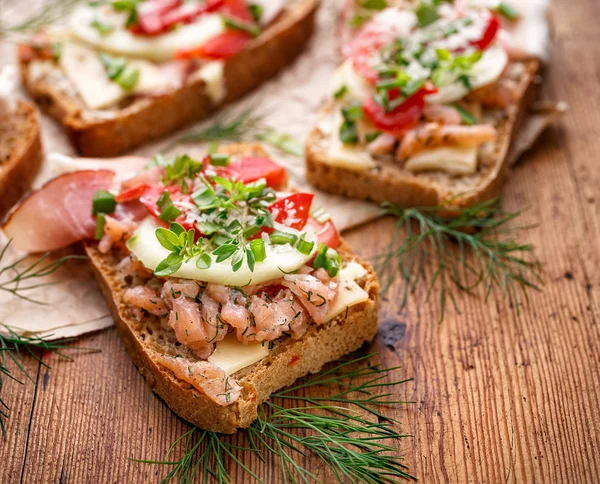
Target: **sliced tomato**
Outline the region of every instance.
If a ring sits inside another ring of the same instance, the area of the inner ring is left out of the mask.
[[[220,60],[229,58],[237,54],[243,50],[252,39],[251,35],[245,32],[229,30],[210,39],[201,46],[188,49],[183,49],[176,52],[175,59],[195,59],[193,58],[203,59]]]
[[[392,111],[386,112],[383,106],[376,102],[373,97],[369,97],[362,105],[363,111],[376,127],[387,132],[394,134],[400,134],[413,127],[419,122],[425,103],[424,97],[438,91],[431,83],[427,82],[421,89],[409,97]]]
[[[300,230],[306,225],[314,196],[312,193],[295,193],[279,200],[268,207],[268,209],[271,213],[275,222],[285,225],[296,230]]]
[[[186,3],[168,12],[164,16],[163,23],[169,28],[177,25],[190,23],[199,17],[204,14],[213,12],[219,10],[225,4],[225,0],[208,0],[203,3]]]
[[[366,28],[359,33],[352,42],[348,50],[352,59],[354,69],[363,77],[372,84],[376,83],[378,79],[378,72],[373,68],[372,63],[373,53],[377,51],[391,39],[388,33],[377,30]]]
[[[276,189],[281,188],[284,184],[286,180],[286,171],[287,170],[270,159],[265,157],[250,156],[242,158],[222,170],[221,173],[231,176],[245,183],[250,183],[260,179],[265,178],[268,187]]]
[[[137,27],[136,31],[143,34],[150,35],[155,35],[163,32],[167,27],[164,22],[165,14],[174,9],[182,4],[182,0],[147,0],[137,6],[136,10],[137,16]]]
[[[499,18],[496,14],[492,13],[491,14],[489,21],[483,34],[482,38],[477,41],[472,42],[472,45],[476,47],[481,50],[484,50],[494,41],[501,26],[501,22]]]
[[[228,16],[242,21],[248,23],[254,24],[255,22],[253,17],[247,4],[245,0],[224,0],[223,12]]]
[[[335,249],[340,245],[340,238],[339,233],[336,228],[332,220],[328,220],[322,224],[315,219],[309,216],[308,220],[308,224],[312,226],[317,229],[317,244],[325,243],[329,247]]]
[[[146,191],[151,186],[147,184],[141,184],[126,190],[115,196],[115,201],[118,203],[122,203],[135,200],[139,200]]]

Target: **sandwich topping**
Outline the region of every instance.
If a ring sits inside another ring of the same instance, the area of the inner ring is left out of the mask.
[[[241,390],[230,374],[267,356],[270,343],[284,336],[299,340],[311,326],[327,323],[349,307],[369,298],[357,282],[367,273],[359,263],[343,261],[337,250],[341,241],[336,228],[323,210],[313,206],[313,194],[284,192],[286,173],[282,167],[262,156],[237,156],[214,153],[198,161],[185,155],[167,159],[157,156],[143,171],[122,181],[111,170],[86,170],[63,174],[51,181],[21,204],[3,228],[16,247],[32,251],[55,249],[83,239],[97,239],[99,252],[114,255],[129,317],[145,325],[149,319],[171,334],[177,352],[156,356],[164,366],[220,405],[232,404]]]
[[[141,97],[158,96],[178,88],[188,81],[205,80],[207,93],[216,103],[225,96],[223,81],[223,62],[242,51],[268,26],[282,14],[286,3],[281,1],[243,0],[115,0],[88,3],[75,9],[64,27],[48,28],[37,35],[31,42],[20,47],[20,58],[30,61],[29,74],[32,78],[51,78],[56,83],[57,66],[62,74],[60,81],[66,91],[75,91],[87,107],[93,110],[112,110]]]
[[[346,59],[336,74],[332,91],[334,118],[329,149],[330,161],[357,169],[371,168],[374,158],[389,159],[410,171],[443,171],[453,175],[468,175],[476,172],[478,153],[481,147],[496,139],[497,133],[493,122],[483,119],[483,109],[501,111],[516,101],[518,84],[502,40],[502,23],[517,20],[518,14],[513,11],[471,5],[466,2],[419,2],[413,9],[385,8],[371,17],[345,47]]]

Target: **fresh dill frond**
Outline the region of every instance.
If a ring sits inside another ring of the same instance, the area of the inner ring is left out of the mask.
[[[533,245],[520,243],[516,239],[518,233],[531,227],[513,226],[513,222],[522,212],[506,212],[501,207],[498,199],[476,203],[470,207],[453,210],[451,218],[441,215],[446,207],[431,207],[403,209],[390,204],[383,204],[383,213],[397,218],[395,231],[390,242],[382,254],[378,256],[375,266],[382,285],[381,295],[385,295],[399,274],[404,283],[400,307],[405,307],[408,297],[425,278],[429,268],[433,271],[428,282],[427,299],[436,287],[439,291],[440,319],[443,319],[448,298],[456,311],[460,312],[457,292],[471,293],[479,286],[483,287],[486,302],[493,291],[498,290],[519,308],[519,291],[527,298],[527,289],[538,289],[541,282],[541,264],[535,256]]]
[[[372,354],[346,360],[315,376],[302,379],[296,384],[271,395],[271,399],[259,407],[257,420],[244,432],[240,431],[235,436],[224,436],[193,427],[172,445],[163,461],[135,460],[142,463],[174,466],[161,482],[166,483],[176,480],[181,483],[216,481],[220,484],[231,482],[227,463],[238,465],[256,482],[265,482],[242,462],[242,453],[251,453],[264,462],[268,455],[279,460],[281,471],[280,481],[288,483],[320,482],[318,476],[298,462],[305,456],[315,457],[327,466],[337,482],[392,483],[413,479],[398,452],[396,445],[398,439],[409,437],[398,430],[399,422],[380,413],[381,407],[396,407],[407,402],[396,399],[397,387],[411,380],[393,380],[390,374],[399,368],[386,369],[369,363]],[[311,396],[308,390],[316,386],[339,387],[329,396]],[[182,457],[175,461],[168,459],[177,446],[181,446]],[[238,445],[239,441],[248,442],[246,446]]]
[[[51,259],[51,252],[46,252],[32,262],[29,262],[29,256],[24,256],[7,265],[2,265],[12,241],[9,241],[0,251],[0,291],[4,291],[10,293],[19,298],[35,304],[45,304],[27,295],[30,291],[35,290],[52,284],[52,282],[39,282],[40,278],[50,275],[55,272],[69,260],[85,260],[87,256],[70,255],[64,256],[54,260]]]
[[[265,122],[265,116],[256,113],[254,108],[250,108],[237,113],[223,115],[215,120],[213,124],[198,131],[190,133],[179,138],[167,147],[167,151],[182,143],[232,141],[236,142],[247,141],[262,141],[272,146],[283,153],[295,156],[303,156],[303,145],[289,134],[279,132],[269,127]]]
[[[43,7],[22,20],[11,22],[4,18],[7,14],[0,16],[0,40],[6,40],[16,35],[22,35],[35,33],[45,26],[53,24],[62,19],[71,12],[75,5],[82,0],[51,0],[44,3]]]
[[[92,351],[90,349],[73,347],[66,343],[72,342],[73,338],[63,339],[59,341],[49,341],[38,336],[28,336],[18,334],[15,329],[0,323],[0,430],[5,438],[6,436],[5,420],[9,417],[9,406],[1,397],[5,377],[23,386],[23,381],[19,379],[19,375],[28,379],[35,385],[36,381],[32,377],[25,368],[23,360],[23,355],[29,355],[46,368],[51,368],[42,359],[44,350],[54,353],[67,360],[73,360],[68,356],[63,354],[61,350],[79,350]],[[13,363],[16,367],[17,372],[13,373],[10,368]]]

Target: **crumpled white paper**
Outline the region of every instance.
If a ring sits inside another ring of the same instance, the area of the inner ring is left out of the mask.
[[[337,14],[334,2],[323,2],[318,15],[318,27],[307,51],[292,65],[279,76],[228,109],[239,112],[251,107],[264,117],[264,124],[303,140],[315,122],[317,111],[329,92],[330,80],[340,60],[335,35]],[[113,324],[107,307],[91,275],[89,267],[82,261],[71,261],[58,271],[36,282],[50,284],[26,293],[44,304],[32,304],[0,289],[0,321],[20,331],[53,339],[76,336],[105,328]],[[315,200],[329,212],[341,231],[357,226],[377,217],[380,210],[376,205],[317,192]],[[555,119],[558,111],[555,104],[545,106],[544,110],[533,117],[520,134],[513,160],[529,148],[547,125]],[[42,115],[42,134],[46,151],[74,155],[76,154],[58,123]],[[273,156],[287,168],[293,185],[299,188],[314,191],[307,183],[304,173],[305,168],[303,159],[285,156],[273,151]],[[142,147],[132,153],[150,158],[160,152],[185,133],[194,131],[211,122],[207,121],[157,142]],[[0,43],[0,64],[16,63],[14,45]],[[21,255],[9,248],[0,264],[0,268],[18,259]],[[39,186],[50,175],[45,169],[35,185]],[[8,271],[0,276],[0,282],[14,276]],[[194,150],[203,148],[189,147]]]

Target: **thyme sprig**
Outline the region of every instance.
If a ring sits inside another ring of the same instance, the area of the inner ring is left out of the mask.
[[[68,360],[73,359],[62,353],[62,350],[79,350],[92,351],[86,348],[77,348],[67,344],[74,339],[69,338],[58,341],[49,341],[38,336],[20,335],[10,326],[0,323],[0,430],[5,438],[6,436],[5,420],[9,417],[10,408],[1,396],[5,377],[21,385],[25,385],[18,375],[24,377],[36,385],[37,383],[24,366],[23,355],[30,355],[41,365],[47,368],[51,367],[41,359],[45,350]],[[13,373],[10,368],[11,362],[16,366],[17,372]]]
[[[451,218],[440,215],[446,207],[432,207],[404,209],[388,204],[383,206],[383,213],[397,217],[396,230],[389,244],[376,261],[376,268],[382,284],[382,295],[386,293],[399,274],[404,283],[400,307],[405,307],[408,296],[426,276],[426,267],[433,266],[433,272],[428,282],[427,299],[435,286],[439,288],[440,319],[443,319],[448,298],[456,311],[460,312],[456,290],[471,294],[479,286],[483,287],[486,302],[493,291],[498,290],[518,307],[520,291],[526,298],[528,289],[538,290],[541,283],[541,264],[535,256],[533,245],[520,243],[515,239],[518,233],[531,227],[514,226],[513,221],[523,212],[507,212],[502,209],[498,199],[476,203],[470,207],[455,210]]]
[[[51,0],[46,2],[40,10],[35,12],[23,20],[12,23],[0,15],[0,39],[3,40],[9,39],[14,36],[35,33],[45,26],[55,23],[63,18],[71,12],[73,8],[81,0]]]
[[[0,251],[0,291],[4,291],[10,293],[19,298],[35,304],[46,304],[31,297],[27,293],[30,291],[53,284],[50,282],[39,282],[40,278],[50,275],[55,272],[69,260],[85,260],[86,256],[68,255],[52,260],[50,252],[46,252],[32,262],[28,263],[29,256],[24,256],[6,265],[2,265],[3,261],[7,255],[11,242],[10,240]]]
[[[170,149],[177,145],[184,143],[203,142],[236,141],[235,142],[254,140],[267,143],[283,153],[295,156],[303,156],[303,147],[301,143],[289,134],[279,132],[269,127],[265,122],[264,115],[256,113],[254,109],[250,108],[237,113],[224,115],[216,119],[213,124],[198,131],[182,136],[167,148]]]
[[[413,478],[408,471],[395,445],[398,439],[410,437],[398,431],[399,422],[381,413],[380,408],[408,403],[395,398],[398,386],[411,380],[393,380],[390,375],[399,368],[387,369],[369,362],[374,355],[370,354],[349,359],[272,395],[259,409],[258,418],[244,434],[240,432],[234,436],[223,437],[215,433],[193,428],[175,441],[163,461],[135,460],[143,463],[173,466],[161,482],[166,483],[176,480],[181,483],[217,481],[222,484],[231,481],[227,464],[235,464],[245,471],[256,483],[264,481],[243,463],[242,453],[254,453],[260,460],[265,461],[265,452],[279,458],[282,483],[319,482],[318,476],[297,461],[311,454],[326,465],[337,482],[391,483]],[[342,387],[328,396],[310,396],[310,389],[315,386]],[[182,457],[178,460],[168,460],[178,446],[182,447]]]

